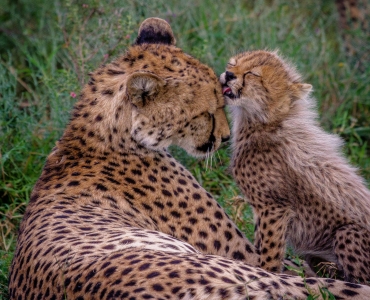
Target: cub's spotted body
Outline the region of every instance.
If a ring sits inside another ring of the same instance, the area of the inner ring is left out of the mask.
[[[211,195],[204,190],[189,172],[165,150],[169,144],[179,145],[193,155],[202,156],[218,148],[222,140],[228,140],[229,130],[223,109],[224,102],[218,80],[212,70],[174,46],[175,40],[168,24],[163,20],[152,18],[142,23],[136,43],[121,57],[93,73],[74,109],[72,118],[63,135],[47,159],[43,172],[35,187],[21,225],[14,258],[10,272],[9,292],[11,299],[243,299],[258,299],[305,298],[309,292],[319,293],[319,287],[328,287],[337,297],[361,299],[370,289],[359,285],[331,280],[308,279],[272,274],[246,264],[257,265],[258,257],[254,248],[230,220]]]
[[[261,254],[261,267],[270,271],[280,271],[281,261],[284,257],[286,242],[290,243],[300,253],[306,255],[306,259],[317,258],[336,263],[343,272],[346,280],[370,280],[370,193],[361,177],[356,174],[356,170],[349,165],[340,153],[339,147],[341,143],[338,137],[325,133],[315,122],[316,114],[312,111],[313,101],[309,96],[311,85],[302,83],[300,77],[292,66],[287,63],[274,52],[260,51],[253,51],[240,54],[230,60],[226,72],[220,76],[226,101],[231,108],[233,117],[233,148],[232,169],[235,178],[254,210],[256,227],[256,245]]]

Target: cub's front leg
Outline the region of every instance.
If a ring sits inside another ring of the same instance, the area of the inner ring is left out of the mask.
[[[338,267],[343,270],[346,281],[357,282],[365,282],[370,281],[370,231],[366,228],[353,224],[348,224],[341,227],[335,231],[334,252],[338,261]]]
[[[255,222],[255,244],[256,248],[260,254],[259,261],[259,266],[268,271],[281,273],[283,269],[283,263],[285,255],[287,228],[293,213],[284,207],[277,205],[270,205],[259,209],[254,208]]]

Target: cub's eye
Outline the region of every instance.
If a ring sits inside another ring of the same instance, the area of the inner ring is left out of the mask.
[[[243,78],[243,82],[245,82],[246,78],[247,77],[248,77],[247,80],[249,77],[249,80],[253,80],[253,78],[261,77],[260,75],[250,71],[249,71],[245,73],[244,72]]]
[[[243,85],[249,82],[249,83],[254,82],[259,79],[256,78],[262,77],[260,75],[250,71],[249,71],[243,74]]]
[[[234,67],[236,65],[229,62],[227,64],[228,67]]]
[[[248,75],[252,75],[258,77],[262,77],[260,75],[251,71],[247,71],[249,72],[244,73],[244,77]]]

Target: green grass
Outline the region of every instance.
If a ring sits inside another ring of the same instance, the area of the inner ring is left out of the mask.
[[[6,299],[8,267],[14,250],[17,229],[33,186],[39,175],[46,157],[63,130],[74,102],[73,92],[78,95],[81,86],[86,82],[87,74],[101,64],[118,55],[133,42],[140,22],[148,17],[154,16],[163,18],[169,21],[177,38],[178,46],[213,67],[220,75],[229,57],[243,50],[279,48],[281,53],[295,63],[308,83],[313,84],[320,112],[320,121],[327,131],[339,134],[347,143],[343,150],[353,164],[358,166],[366,180],[370,182],[370,65],[367,60],[370,46],[370,30],[348,29],[351,42],[357,50],[354,54],[346,54],[334,1],[241,0],[231,1],[179,1],[167,0],[153,1],[135,0],[101,2],[96,0],[72,1],[21,0],[17,1],[0,0],[0,200],[0,299]],[[195,175],[201,184],[216,197],[251,239],[253,234],[250,210],[238,199],[239,192],[228,171],[229,151],[225,146],[213,158],[213,163],[189,158],[181,149],[173,149],[174,153]]]

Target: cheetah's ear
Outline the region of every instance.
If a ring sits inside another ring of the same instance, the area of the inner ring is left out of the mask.
[[[293,101],[305,98],[310,94],[312,90],[312,86],[311,84],[301,83],[294,83],[293,85],[292,83],[292,88],[293,94],[292,92],[293,97]]]
[[[145,72],[136,72],[129,76],[127,83],[127,93],[132,104],[138,107],[144,107],[149,101],[153,101],[161,91],[165,85],[165,81],[159,77],[153,74]]]
[[[149,18],[144,20],[139,29],[138,36],[134,44],[138,45],[146,43],[153,44],[161,44],[174,45],[176,44],[176,40],[174,36],[171,28],[169,24],[165,20],[158,18]]]

